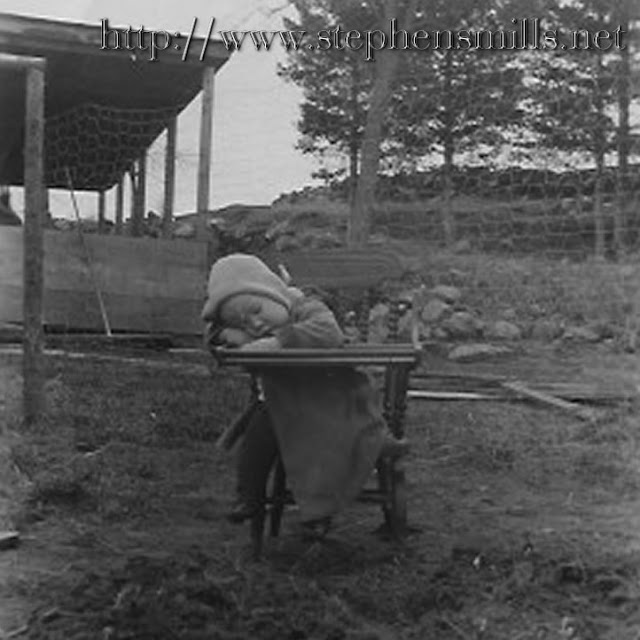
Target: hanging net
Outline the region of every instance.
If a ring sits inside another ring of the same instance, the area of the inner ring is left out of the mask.
[[[155,109],[128,109],[108,107],[95,104],[85,104],[47,119],[45,129],[46,182],[48,187],[67,188],[69,173],[74,190],[105,190],[111,188],[154,141],[183,107]]]

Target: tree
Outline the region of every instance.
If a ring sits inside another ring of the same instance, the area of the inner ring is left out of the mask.
[[[531,71],[529,124],[538,135],[541,145],[564,152],[581,154],[594,165],[593,206],[596,256],[603,257],[605,253],[605,222],[603,212],[603,185],[607,154],[615,149],[617,134],[615,107],[615,59],[612,54],[598,50],[590,39],[592,35],[610,25],[611,14],[608,10],[609,5],[603,0],[583,0],[566,5],[557,5],[554,17],[565,33],[577,32],[577,39],[565,42],[567,49],[559,49],[538,57],[536,67]]]
[[[403,114],[395,123],[404,131],[404,135],[399,134],[395,137],[402,141],[406,155],[415,159],[436,154],[441,155],[442,201],[442,224],[445,243],[450,246],[456,239],[455,221],[452,213],[453,179],[456,154],[482,146],[486,156],[506,142],[510,133],[520,122],[522,115],[520,103],[523,70],[513,63],[514,56],[492,51],[460,51],[446,49],[432,54],[427,62],[422,60],[397,93],[398,106],[395,111]]]
[[[431,145],[441,143],[444,160],[444,195],[443,225],[446,242],[453,242],[455,232],[450,204],[452,187],[451,177],[456,143],[466,136],[465,128],[485,129],[490,126],[504,126],[507,119],[513,121],[518,114],[514,95],[515,83],[511,85],[512,92],[500,90],[501,102],[511,105],[507,110],[497,109],[498,118],[480,117],[479,105],[488,104],[475,97],[463,103],[457,100],[455,85],[456,72],[469,71],[469,64],[475,59],[470,56],[458,57],[458,65],[454,60],[456,45],[452,43],[442,56],[434,55],[431,65],[429,56],[421,56],[424,52],[414,50],[403,63],[404,72],[400,72],[400,55],[387,49],[378,52],[369,108],[364,131],[362,150],[362,168],[357,185],[351,215],[350,240],[355,245],[366,240],[370,224],[369,213],[373,207],[376,180],[380,162],[385,110],[389,102],[393,102],[392,113],[398,116],[408,95],[401,90],[411,86],[417,98],[414,102],[418,109],[408,109],[409,118],[398,117],[397,129],[414,125],[414,133],[437,134],[425,143],[424,136],[403,134],[394,138],[411,138],[418,143],[418,149],[407,147],[407,151],[424,155]],[[410,33],[421,31],[456,31],[481,24],[490,15],[498,26],[513,6],[509,0],[378,0],[371,3],[375,11],[377,25],[389,25],[396,16],[401,16],[400,25]],[[436,104],[425,99],[427,95],[424,89],[430,78],[437,85],[433,95],[438,96]],[[478,86],[493,92],[492,105],[496,105],[495,87],[485,75]],[[487,60],[484,65],[480,64],[466,76],[479,78],[477,72],[479,68],[492,72]],[[415,65],[424,72],[416,75]],[[435,126],[423,126],[429,122],[436,122]],[[390,139],[394,139],[392,128]],[[456,130],[456,122],[461,126]]]
[[[621,28],[626,35],[623,45],[617,52],[618,58],[616,66],[616,88],[618,119],[617,134],[616,138],[618,167],[616,185],[617,199],[614,222],[614,247],[618,256],[623,255],[626,249],[624,240],[625,236],[624,229],[627,223],[625,212],[627,204],[627,196],[629,177],[628,161],[632,146],[630,127],[630,108],[632,100],[630,83],[631,77],[631,51],[637,51],[640,44],[638,33],[630,28],[633,21],[640,19],[640,9],[634,0],[612,0],[611,7],[612,18]]]
[[[348,158],[350,188],[352,199],[359,171],[360,152],[371,90],[373,70],[358,52],[345,47],[343,41],[338,47],[329,50],[301,49],[291,53],[286,64],[279,66],[278,72],[281,77],[300,86],[304,95],[298,127],[301,136],[297,147],[305,153],[311,153],[323,159],[333,155],[342,155]],[[304,30],[311,32],[330,31],[332,27],[341,26],[346,31],[371,19],[367,14],[367,8],[348,2],[293,0],[299,16],[294,20],[285,18],[285,27],[290,30]],[[331,167],[323,170],[320,174],[328,180],[342,175],[344,170]]]
[[[302,135],[300,146],[304,151],[319,154],[333,149],[350,156],[351,211],[349,238],[354,245],[366,241],[375,200],[375,187],[382,160],[396,167],[416,167],[424,157],[439,151],[443,158],[443,223],[445,239],[450,244],[456,237],[451,211],[452,177],[455,153],[477,141],[499,145],[499,136],[494,132],[518,120],[517,97],[517,69],[503,56],[498,66],[492,52],[455,51],[455,43],[438,50],[421,51],[405,40],[420,29],[457,31],[462,28],[492,28],[487,18],[493,8],[493,28],[497,29],[506,10],[497,0],[371,0],[367,2],[319,0],[297,0],[296,5],[301,19],[287,23],[289,29],[312,29],[341,24],[344,33],[350,28],[373,31],[372,44],[377,49],[389,44],[390,30],[398,30],[396,50],[376,50],[374,60],[368,60],[362,51],[298,51],[280,71],[283,76],[303,87],[305,97],[299,128]]]
[[[371,90],[369,107],[364,128],[361,157],[361,170],[354,193],[348,231],[348,241],[350,245],[357,246],[366,243],[370,232],[371,216],[375,199],[375,193],[380,157],[380,146],[383,134],[383,123],[386,109],[392,94],[394,77],[399,61],[395,52],[383,51],[376,63],[374,69],[373,85]],[[398,15],[400,0],[382,0],[376,7],[376,22],[380,27],[385,20]],[[404,13],[405,22],[413,14],[415,1],[409,0]]]
[[[377,52],[375,63],[360,51],[349,48],[340,39],[336,28],[340,27],[343,35],[352,29],[364,33],[378,32],[372,46],[378,47],[385,26],[400,13],[405,17],[413,14],[417,0],[374,0],[361,2],[357,0],[294,0],[299,16],[297,20],[285,20],[287,29],[332,32],[332,37],[338,38],[337,46],[328,51],[306,50],[295,52],[280,70],[282,76],[300,85],[305,93],[299,127],[302,137],[299,147],[304,151],[323,155],[329,149],[348,154],[351,191],[351,211],[348,235],[349,244],[361,244],[367,241],[381,151],[381,143],[385,134],[385,121],[389,116],[388,109],[395,81],[394,75],[398,66],[397,52]]]

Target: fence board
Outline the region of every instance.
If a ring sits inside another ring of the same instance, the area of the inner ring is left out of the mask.
[[[202,325],[199,316],[205,294],[208,268],[207,245],[201,242],[92,235],[86,237],[112,329],[117,331],[189,334],[201,333]],[[86,330],[99,330],[103,327],[97,298],[78,235],[46,230],[44,240],[44,267],[45,271],[44,318],[46,324]],[[23,273],[22,269],[23,233],[20,227],[0,227],[0,322],[22,322],[22,299]]]

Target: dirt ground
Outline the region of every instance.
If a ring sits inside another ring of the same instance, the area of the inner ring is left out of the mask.
[[[374,535],[382,517],[375,506],[356,504],[338,518],[325,542],[304,542],[296,532],[296,511],[286,513],[281,538],[269,541],[262,561],[250,561],[247,528],[230,525],[223,517],[233,495],[233,461],[215,449],[215,438],[247,398],[245,381],[178,354],[147,354],[148,362],[62,355],[48,357],[48,418],[27,431],[15,419],[19,382],[19,354],[0,353],[3,433],[0,451],[0,528],[17,527],[22,538],[19,547],[0,551],[0,639],[150,639],[387,640],[396,639],[640,640],[640,424],[637,405],[632,400],[599,407],[597,421],[582,421],[557,409],[521,402],[410,402],[406,427],[413,449],[405,464],[409,481],[409,519],[415,530],[402,544]],[[594,346],[560,352],[529,345],[517,356],[493,364],[455,365],[429,357],[428,369],[514,374],[524,381],[604,381],[611,387],[639,390],[640,368],[636,357],[611,353]]]

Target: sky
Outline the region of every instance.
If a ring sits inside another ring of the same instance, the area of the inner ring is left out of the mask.
[[[268,204],[280,195],[314,183],[310,175],[317,167],[314,160],[295,149],[301,94],[297,87],[286,83],[276,75],[277,62],[285,59],[282,51],[257,52],[247,47],[234,54],[216,75],[214,101],[212,169],[210,195],[210,209],[233,203]],[[98,24],[102,18],[109,18],[110,25],[152,28],[189,33],[194,17],[198,18],[196,36],[205,37],[211,16],[216,18],[215,29],[282,29],[282,17],[290,8],[289,4],[276,0],[65,0],[0,0],[0,11],[35,16]],[[179,118],[176,173],[176,214],[195,210],[197,160],[200,108],[197,97]],[[162,210],[163,139],[151,150],[148,162],[147,209]],[[67,217],[72,214],[69,195],[61,192],[52,192],[50,207],[54,216]],[[81,200],[82,216],[95,216],[97,198],[84,196]],[[21,193],[13,196],[13,206],[21,214],[22,202]],[[107,195],[107,215],[112,215],[114,192]],[[274,14],[272,8],[283,9]]]

